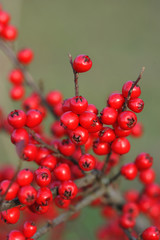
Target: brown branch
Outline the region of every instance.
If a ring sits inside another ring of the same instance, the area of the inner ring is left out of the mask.
[[[75,90],[75,96],[79,96],[79,90],[78,81],[79,73],[78,73],[73,69],[73,65],[72,58],[71,54],[68,54],[70,62],[73,72],[74,76]]]
[[[126,111],[128,102],[131,96],[133,89],[138,83],[141,79],[145,69],[145,67],[142,67],[142,69],[136,81],[134,82],[133,83],[128,93],[127,99],[126,97],[122,110],[122,111]]]
[[[19,68],[22,72],[24,76],[25,80],[25,83],[39,95],[43,104],[44,104],[56,119],[58,119],[58,118],[54,113],[52,107],[47,103],[45,98],[43,94],[42,93],[41,89],[39,87],[35,82],[35,81],[32,76],[23,65],[21,65],[19,61],[18,61],[15,53],[9,45],[7,44],[2,40],[0,40],[0,48],[3,52],[9,59],[15,67]]]
[[[101,173],[103,175],[105,173],[107,166],[108,165],[111,154],[111,151],[109,154],[108,153],[104,162],[104,164],[102,168]]]
[[[132,236],[130,231],[127,229],[122,228],[124,232],[128,238],[130,240],[138,240],[136,238]]]

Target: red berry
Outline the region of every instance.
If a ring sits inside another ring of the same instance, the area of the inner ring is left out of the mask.
[[[160,233],[158,228],[154,226],[150,226],[152,227],[149,227],[143,231],[143,233],[141,235],[142,240],[159,240],[160,236]]]
[[[61,182],[63,183],[59,186],[58,191],[59,195],[63,198],[68,200],[69,198],[69,200],[75,198],[78,192],[78,189],[76,185],[73,181],[69,180],[70,181]]]
[[[26,146],[25,147],[22,154],[23,159],[27,161],[31,161],[35,160],[37,155],[38,151],[37,147],[33,144],[29,144]]]
[[[56,90],[49,92],[46,97],[46,100],[48,103],[49,104],[53,107],[58,104],[62,102],[63,97],[61,92],[57,90]]]
[[[134,218],[129,214],[124,214],[120,217],[119,222],[122,228],[128,229],[129,228],[133,228],[135,226],[135,222],[136,223]]]
[[[118,124],[116,127],[115,125],[114,131],[115,129],[115,133],[117,137],[126,137],[130,135],[133,128],[128,130],[122,129]]]
[[[126,99],[128,96],[129,91],[134,83],[133,81],[129,81],[125,83],[122,88],[122,94]],[[141,90],[139,86],[137,84],[133,89],[131,95],[130,99],[131,97],[131,99],[134,98],[138,98],[140,96],[141,92]]]
[[[9,181],[11,180],[3,180],[0,184],[0,195],[4,196],[2,195],[6,194],[5,196],[5,200],[10,200],[14,199],[17,195],[19,189],[19,185],[15,182],[12,183],[10,187],[9,186],[11,182],[13,180]],[[6,192],[7,190],[7,194]],[[8,188],[9,187],[9,190]]]
[[[46,167],[51,171],[53,171],[53,170],[55,167],[57,163],[57,161],[56,157],[50,154],[45,157],[43,158],[42,159],[40,162],[40,165]]]
[[[153,182],[154,182],[155,178],[155,171],[154,170],[149,168],[150,169],[143,170],[140,172],[139,177],[140,181],[145,184],[149,184]]]
[[[131,133],[132,137],[133,137],[137,138],[142,136],[143,132],[143,127],[142,123],[138,122],[137,122],[135,126],[131,129]]]
[[[65,99],[62,104],[62,108],[63,112],[66,112],[71,110],[70,107],[70,102],[72,98],[67,98],[69,99]]]
[[[107,107],[105,107],[100,114],[101,114],[101,119],[102,123],[107,125],[111,125],[115,123],[117,119],[118,113],[115,108]]]
[[[43,187],[39,189],[38,188],[36,202],[37,204],[45,206],[49,204],[53,197],[52,198],[52,193],[50,189],[47,187]]]
[[[139,98],[134,98],[136,99],[130,99],[128,103],[128,108],[133,111],[137,113],[139,113],[143,110],[144,106],[144,101],[143,100]]]
[[[54,114],[59,117],[64,113],[62,107],[62,103],[61,102],[57,104],[53,107]]]
[[[130,111],[123,111],[125,112],[121,112],[118,117],[118,123],[121,128],[125,130],[128,130],[134,127],[137,121],[137,117],[136,117],[135,113],[134,113]]]
[[[61,126],[61,122],[60,121],[56,121],[52,123],[54,124],[51,125],[51,131],[54,136],[60,138],[58,137],[63,137],[65,133],[65,129]]]
[[[71,179],[71,175],[70,166],[69,168],[68,164],[64,163],[61,163],[55,167],[54,172],[54,176],[55,176],[57,180],[64,181],[70,180]]]
[[[35,179],[37,184],[41,187],[45,187],[49,185],[51,181],[51,173],[48,168],[44,167],[39,167],[35,172]]]
[[[109,106],[113,108],[118,109],[122,108],[123,105],[125,100],[122,94],[118,93],[112,93],[109,97],[107,102]]]
[[[14,100],[16,101],[17,100],[23,99],[22,98],[25,94],[25,90],[23,86],[21,85],[17,85],[13,87],[10,91],[10,97]]]
[[[11,140],[13,144],[18,144],[16,143],[23,142],[25,146],[26,145],[27,145],[29,141],[29,135],[27,131],[23,128],[18,128],[20,129],[16,129],[12,132],[11,136]]]
[[[24,111],[20,110],[15,110],[11,112],[10,112],[7,119],[8,119],[9,124],[13,127],[16,128],[21,128],[25,125],[26,121],[26,115]]]
[[[123,137],[119,137],[121,138],[116,138],[111,145],[111,149],[115,152],[119,154],[125,154],[129,152],[130,148],[130,144],[127,138]]]
[[[64,209],[68,208],[71,202],[70,200],[67,200],[61,197],[62,196],[57,196],[55,199],[55,203],[57,207]]]
[[[23,49],[18,52],[17,57],[20,63],[25,64],[30,64],[33,58],[33,53],[31,49],[27,48],[25,49]]]
[[[33,175],[32,171],[26,168],[27,169],[23,169],[18,172],[16,182],[17,180],[17,183],[21,186],[30,185],[32,183],[33,179]]]
[[[30,221],[26,221],[23,226],[23,232],[26,238],[30,238],[36,233],[37,229],[37,228],[34,222]]]
[[[127,213],[131,215],[133,217],[137,217],[139,214],[139,209],[137,204],[133,202],[127,202],[129,203],[125,203],[123,206],[123,211],[122,209],[123,213]]]
[[[112,142],[115,138],[116,137],[115,134],[114,130],[108,127],[105,127],[101,129],[99,133],[99,137],[100,141],[104,142],[108,142],[108,143]]]
[[[20,217],[20,211],[18,207],[14,207],[5,211],[2,211],[1,215],[3,220],[7,223],[9,224],[13,224],[17,223]]]
[[[26,239],[24,235],[19,231],[17,230],[12,230],[7,237],[7,240],[25,240]]]
[[[47,212],[49,208],[49,205],[46,205],[42,206],[44,205],[39,205],[39,204],[35,202],[35,203],[30,206],[29,209],[33,212],[39,215],[43,214]]]
[[[4,27],[1,33],[1,35],[5,40],[10,41],[14,41],[17,37],[18,33],[16,27],[11,25],[8,25]]]
[[[30,185],[25,186],[21,187],[18,193],[18,197],[20,202],[23,204],[27,205],[28,206],[33,204],[36,200],[37,192],[35,188]]]
[[[33,128],[37,126],[41,123],[43,119],[42,114],[39,110],[33,109],[32,109],[28,111],[27,114],[26,126],[31,127],[29,128]]]
[[[46,156],[50,154],[50,151],[48,149],[44,148],[38,148],[38,151],[35,161],[37,164],[40,164],[41,160],[46,157]]]
[[[84,55],[79,55],[74,59],[73,66],[74,71],[80,73],[88,71],[92,66],[92,62],[90,58],[88,57],[90,56]]]
[[[77,127],[76,129],[70,132],[69,136],[72,142],[76,144],[77,145],[82,145],[86,143],[88,139],[89,135],[87,130],[86,129],[81,127]]]
[[[93,150],[95,154],[100,155],[105,155],[109,153],[110,151],[110,147],[109,143],[105,142],[101,142],[98,140],[97,140],[93,142]]]
[[[90,154],[85,154],[81,156],[78,163],[79,163],[80,168],[85,171],[90,171],[94,169],[96,165],[96,159]]]
[[[135,179],[137,175],[138,171],[135,164],[133,163],[129,163],[124,165],[121,167],[121,173],[126,179],[131,180]]]
[[[153,158],[147,153],[143,152],[141,153],[136,157],[135,162],[136,166],[140,172],[141,171],[147,169],[151,167],[153,163]]]
[[[63,127],[69,129],[69,130],[73,130],[78,127],[79,121],[79,117],[77,116],[78,115],[70,111],[68,111],[61,115],[60,120]]]
[[[87,112],[91,112],[96,114],[97,115],[98,114],[98,110],[94,104],[88,104],[88,106],[86,110]]]
[[[18,69],[14,69],[10,72],[9,77],[9,79],[12,84],[17,85],[21,85],[23,83],[24,79],[24,77],[22,71]]]
[[[0,11],[0,23],[4,25],[7,25],[8,24],[10,20],[10,16],[7,12],[3,11]]]
[[[80,124],[81,126],[87,129],[95,125],[95,124],[97,120],[97,115],[94,113],[85,111],[85,112],[82,113],[79,118]]]
[[[59,151],[65,156],[70,156],[74,153],[75,149],[75,144],[70,141],[70,139],[64,139],[59,143],[58,147]]]
[[[70,107],[71,111],[77,114],[82,114],[83,112],[87,110],[88,104],[87,100],[83,97],[81,96],[77,96],[73,97],[70,101]]]

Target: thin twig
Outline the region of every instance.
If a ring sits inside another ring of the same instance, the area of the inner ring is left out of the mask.
[[[130,231],[127,229],[122,228],[124,232],[128,238],[130,240],[138,240],[136,238],[132,236]]]
[[[79,90],[78,81],[79,73],[76,72],[73,67],[72,57],[71,54],[68,54],[70,62],[73,72],[74,76],[75,90],[75,96],[79,96]]]
[[[109,154],[108,153],[104,162],[104,164],[102,168],[101,173],[103,175],[105,173],[107,166],[108,165],[111,154],[111,151]]]

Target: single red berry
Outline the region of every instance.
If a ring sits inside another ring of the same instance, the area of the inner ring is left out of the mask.
[[[111,125],[115,123],[117,119],[118,113],[115,108],[107,107],[105,107],[100,114],[101,114],[101,119],[102,123],[107,125]]]
[[[74,59],[73,66],[74,71],[80,73],[84,72],[89,71],[92,66],[92,62],[90,58],[88,57],[90,56],[84,55],[79,55]]]
[[[97,133],[97,136],[95,137],[98,137],[98,132],[102,129],[103,125],[100,120],[98,116],[94,122],[94,124],[92,124],[92,126],[87,129],[89,133]]]
[[[66,133],[64,128],[61,126],[61,122],[58,120],[54,122],[53,122],[50,129],[51,129],[51,131],[54,136],[59,138],[64,136],[65,132]]]
[[[18,172],[16,182],[17,180],[17,183],[21,186],[30,185],[32,183],[33,179],[33,175],[32,171],[26,168],[27,169],[23,169]]]
[[[143,231],[143,233],[141,235],[142,240],[159,240],[160,236],[160,234],[159,230],[156,226],[152,226],[150,227],[149,227]]]
[[[34,222],[30,221],[26,221],[23,226],[23,234],[24,234],[26,238],[30,238],[36,233],[37,229],[37,227]]]
[[[29,128],[33,128],[37,126],[41,123],[43,119],[42,114],[39,110],[35,109],[32,109],[28,111],[26,115],[27,117],[26,122],[26,126],[31,127]]]
[[[25,64],[30,64],[33,58],[33,51],[31,49],[27,48],[25,49],[23,49],[18,52],[17,57],[20,63]]]
[[[119,137],[121,138],[116,138],[111,145],[111,149],[116,153],[122,155],[120,154],[125,154],[129,152],[130,148],[130,144],[127,138],[123,137]]]
[[[51,105],[53,107],[58,104],[62,102],[63,97],[61,92],[57,90],[56,90],[49,92],[46,97],[46,99],[47,103]]]
[[[70,141],[70,139],[64,139],[59,143],[58,147],[59,151],[65,156],[70,156],[74,153],[75,149],[75,144]]]
[[[116,166],[119,162],[120,158],[119,154],[115,153],[116,152],[111,152],[109,159],[109,164],[111,167]]]
[[[38,151],[37,147],[33,144],[29,144],[27,145],[26,145],[23,151],[22,156],[24,160],[28,161],[32,161],[36,159]]]
[[[45,157],[43,158],[42,159],[40,162],[40,165],[44,167],[47,167],[50,171],[54,171],[53,170],[55,167],[57,163],[57,161],[56,157],[50,154]]]
[[[53,111],[55,115],[59,117],[64,113],[62,107],[62,103],[61,102],[57,104],[53,107]]]
[[[51,181],[51,173],[49,169],[45,167],[39,167],[35,172],[35,179],[37,184],[41,187],[45,187],[49,185]]]
[[[37,192],[35,188],[30,185],[25,186],[21,187],[18,193],[18,197],[20,202],[23,204],[27,205],[28,206],[33,204],[36,200]]]
[[[61,163],[57,165],[54,170],[54,176],[55,176],[57,180],[64,181],[70,180],[71,179],[71,175],[70,166],[69,168],[68,164],[65,163]]]
[[[78,192],[78,189],[76,185],[73,181],[69,180],[70,181],[61,182],[63,183],[59,186],[58,191],[59,195],[64,199],[70,200],[71,199],[75,198]]]
[[[55,203],[57,207],[64,209],[68,208],[71,202],[70,200],[67,200],[58,195],[54,200],[55,200]]]
[[[18,32],[16,27],[11,25],[8,25],[4,27],[1,33],[1,35],[5,40],[9,41],[13,41],[17,38]]]
[[[20,211],[18,207],[14,207],[5,211],[2,211],[1,215],[3,220],[4,221],[9,224],[13,224],[17,223],[20,217]]]
[[[89,135],[87,130],[86,129],[81,127],[77,127],[76,129],[70,132],[69,136],[72,142],[76,144],[77,145],[82,145],[86,143],[88,139]]]
[[[46,156],[50,154],[50,151],[48,149],[44,148],[38,148],[38,151],[35,161],[37,164],[40,164],[41,160],[46,157]]]
[[[133,137],[137,138],[142,136],[143,132],[143,127],[142,123],[138,122],[137,122],[135,126],[131,129],[131,133],[132,137]]]
[[[115,134],[114,130],[108,127],[105,127],[101,129],[99,133],[99,137],[100,141],[104,142],[108,142],[108,143],[112,142],[115,138],[116,137]]]
[[[139,178],[142,183],[147,184],[153,183],[155,179],[155,171],[154,170],[149,168],[149,169],[144,170],[140,171]]]
[[[12,183],[12,185],[11,183],[12,180],[3,180],[0,184],[0,194],[2,197],[5,193],[5,200],[10,200],[14,199],[17,195],[19,189],[19,185],[15,182]],[[11,186],[9,187],[10,184],[11,184]],[[9,188],[8,190],[8,186]],[[7,194],[6,192],[7,190]]]
[[[126,201],[131,202],[137,202],[139,197],[139,192],[138,191],[134,189],[134,191],[132,188],[131,190],[127,190],[125,193],[125,197]]]
[[[109,97],[107,102],[109,106],[113,108],[118,109],[122,108],[123,105],[125,100],[122,94],[118,93],[112,93]]]
[[[135,223],[135,218],[133,217],[129,214],[124,214],[120,217],[119,222],[121,227],[126,229],[131,228],[133,228],[134,227],[136,222]]]
[[[24,111],[20,110],[15,110],[11,112],[10,112],[7,119],[8,119],[9,124],[14,128],[21,128],[25,125],[26,121],[26,115]]]
[[[27,131],[23,128],[18,128],[20,129],[16,129],[12,132],[11,136],[11,140],[13,144],[18,144],[16,143],[23,142],[25,146],[26,145],[27,145],[29,141],[29,135]]]
[[[141,171],[147,169],[151,167],[153,163],[153,158],[147,153],[143,152],[141,153],[136,157],[135,162],[136,166],[140,172]]]
[[[14,101],[22,99],[25,94],[25,90],[23,86],[21,85],[15,85],[10,91],[10,95],[11,99],[16,100]]]
[[[53,199],[51,190],[47,187],[43,187],[39,189],[38,188],[36,202],[37,204],[45,206],[49,204],[52,200]]]
[[[126,99],[128,96],[128,94],[131,88],[134,83],[133,81],[128,81],[123,85],[122,90],[122,94]],[[140,96],[141,92],[141,90],[139,86],[137,84],[133,89],[130,97],[131,99],[134,98],[138,98]]]
[[[67,112],[63,113],[65,114],[62,114],[60,118],[61,124],[64,128],[71,130],[73,130],[78,127],[79,122],[79,118],[78,115],[70,111]]]
[[[133,128],[128,130],[123,129],[118,125],[117,124],[114,128],[116,136],[119,137],[126,137],[130,135]]]
[[[4,25],[7,25],[8,24],[10,20],[10,16],[9,13],[8,13],[4,11],[0,11],[0,23]]]
[[[32,95],[26,98],[25,99],[22,103],[22,105],[25,111],[26,110],[27,111],[31,109],[37,109],[38,108],[40,103],[40,99],[36,96],[34,95]]]
[[[133,202],[127,202],[129,203],[125,203],[123,206],[123,210],[122,210],[124,214],[127,213],[131,215],[133,217],[137,217],[139,214],[139,209],[137,204]]]
[[[95,154],[100,155],[105,155],[109,153],[110,151],[110,147],[109,143],[105,142],[101,142],[98,140],[97,140],[93,142],[93,150]]]
[[[22,71],[18,69],[13,69],[10,73],[8,77],[10,82],[15,85],[21,85],[23,83],[24,79],[24,77]]]
[[[97,115],[98,114],[98,110],[94,104],[88,104],[88,106],[86,110],[87,112],[91,112],[96,114]]]
[[[129,163],[124,165],[121,167],[121,173],[126,179],[131,180],[135,179],[137,175],[138,171],[136,165],[133,163]]]
[[[128,102],[128,108],[134,112],[139,113],[143,110],[144,106],[144,101],[143,100],[139,98],[134,98],[136,99],[130,99]]]
[[[119,126],[123,129],[128,130],[134,127],[137,121],[137,117],[136,117],[135,113],[134,113],[130,111],[123,111],[125,112],[121,112],[118,117],[118,122]]]
[[[81,156],[78,163],[79,163],[80,168],[85,171],[90,171],[94,169],[96,165],[96,159],[90,154],[85,154]]]
[[[66,112],[71,110],[70,107],[70,102],[72,98],[67,98],[69,99],[65,99],[62,104],[62,108],[63,112]]]
[[[12,230],[7,237],[7,240],[26,240],[25,236],[19,231],[17,230]]]
[[[88,102],[84,97],[80,96],[77,96],[73,97],[70,101],[70,107],[71,111],[75,113],[76,114],[81,114],[85,111],[86,111],[88,106]]]
[[[37,214],[40,215],[47,213],[49,208],[49,205],[39,205],[39,204],[35,202],[35,203],[30,206],[29,208],[32,212]]]
[[[95,125],[95,124],[97,120],[97,115],[94,113],[85,111],[85,112],[82,113],[79,118],[80,124],[81,126],[87,129]]]
[[[152,183],[145,186],[145,191],[144,192],[148,197],[155,198],[159,198],[160,196],[160,185],[155,183]]]

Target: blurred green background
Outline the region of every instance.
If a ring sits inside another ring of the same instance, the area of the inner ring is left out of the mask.
[[[65,98],[73,96],[74,92],[73,76],[67,54],[70,52],[74,58],[77,54],[86,54],[90,56],[93,61],[93,66],[91,71],[80,75],[79,83],[81,95],[87,98],[89,102],[95,104],[100,110],[105,106],[107,97],[111,92],[116,90],[121,91],[122,84],[128,80],[136,80],[142,66],[147,67],[140,85],[142,90],[141,96],[145,103],[144,111],[138,115],[139,119],[143,122],[145,131],[144,136],[140,139],[131,139],[132,147],[130,153],[125,157],[128,161],[132,161],[137,154],[143,151],[148,151],[155,159],[154,166],[158,175],[159,167],[160,139],[159,137],[160,133],[159,125],[160,121],[160,78],[160,1],[156,0],[152,1],[148,0],[100,0],[62,1],[54,0],[1,0],[5,10],[11,13],[12,21],[19,29],[19,37],[15,45],[16,51],[22,47],[29,47],[33,49],[35,54],[35,61],[30,65],[30,70],[36,80],[42,79],[44,82],[44,91],[46,92],[51,89],[58,89],[62,91]],[[70,233],[65,233],[64,240],[72,239],[77,240],[94,239],[94,231],[101,221],[97,210],[85,209],[82,213],[80,219],[69,224]],[[9,84],[6,79],[8,72],[12,67],[6,57],[1,54],[0,59],[0,104],[7,113],[19,105],[12,103],[8,97],[8,92],[10,88]],[[14,148],[10,142],[9,138],[1,133],[0,140],[1,162],[16,163],[17,158]],[[121,188],[125,187],[122,180]],[[132,184],[129,183],[130,188]]]

